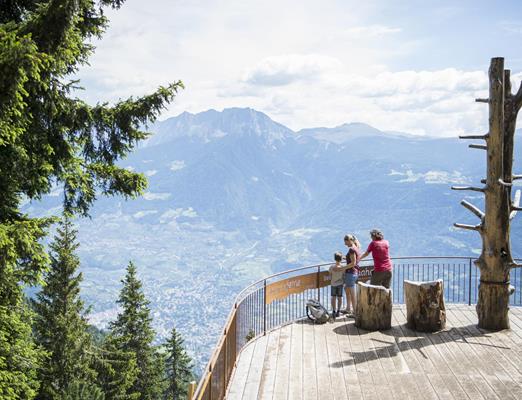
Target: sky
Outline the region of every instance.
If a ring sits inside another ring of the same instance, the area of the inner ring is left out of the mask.
[[[185,111],[196,113],[210,109],[221,110],[228,107],[250,107],[266,113],[273,119],[295,130],[322,126],[332,127],[351,122],[364,122],[382,130],[434,136],[454,136],[465,133],[484,133],[487,128],[487,104],[473,102],[476,97],[487,97],[488,87],[487,71],[491,57],[505,57],[506,67],[512,70],[513,86],[516,91],[522,79],[522,0],[473,1],[387,0],[344,1],[322,0],[256,0],[128,0],[119,11],[106,10],[111,24],[101,40],[95,42],[96,52],[78,74],[85,89],[78,95],[91,103],[114,102],[132,95],[145,95],[158,87],[181,79],[186,87],[162,115],[162,120]]]

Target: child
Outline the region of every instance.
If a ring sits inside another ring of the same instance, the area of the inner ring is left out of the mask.
[[[335,265],[331,266],[329,270],[331,281],[331,304],[333,312],[332,313],[332,317],[335,318],[339,316],[340,311],[342,304],[343,291],[344,277],[344,273],[347,267],[341,266],[342,257],[342,253],[336,252],[334,255]]]

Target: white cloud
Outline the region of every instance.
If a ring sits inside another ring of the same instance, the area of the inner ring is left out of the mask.
[[[175,220],[180,217],[184,217],[193,218],[197,217],[197,212],[191,207],[190,207],[186,209],[182,208],[170,209],[164,212],[160,217],[160,223],[164,223],[169,222]]]
[[[155,193],[147,192],[143,194],[143,198],[146,200],[166,200],[171,197],[171,194],[169,193]]]
[[[346,34],[353,36],[365,38],[372,37],[378,37],[398,33],[403,30],[399,28],[395,28],[381,25],[370,25],[368,26],[357,26],[346,29]]]
[[[139,219],[149,215],[153,215],[158,213],[158,211],[156,210],[147,210],[145,211],[140,211],[133,214],[133,216],[135,219]]]
[[[245,73],[243,80],[245,83],[264,86],[278,86],[290,84],[297,81],[311,81],[318,80],[322,74],[334,71],[341,67],[342,63],[338,60],[334,58],[322,55],[310,54],[312,55],[291,54],[285,55],[270,57],[263,60],[253,68]]]
[[[416,182],[422,180],[427,184],[463,184],[468,183],[470,179],[462,175],[459,171],[455,171],[451,172],[443,171],[432,170],[425,173],[416,173],[409,169],[404,172],[400,172],[392,169],[388,175],[393,176],[399,176],[404,177],[397,182],[408,183]]]
[[[151,177],[149,176],[153,176],[159,171],[155,170],[149,170],[145,172],[145,175]]]
[[[501,28],[502,29],[512,34],[522,34],[522,25],[519,21],[513,22],[515,21],[504,21],[499,24]]]
[[[171,171],[177,171],[182,169],[185,167],[185,163],[184,160],[175,160],[170,163],[169,167]]]
[[[293,129],[317,126],[334,126],[347,122],[362,121],[381,129],[451,137],[466,132],[483,132],[487,124],[487,106],[474,103],[474,98],[487,94],[487,62],[492,46],[487,42],[472,51],[461,47],[466,35],[474,35],[473,40],[481,40],[480,34],[461,28],[452,33],[447,29],[434,37],[432,29],[436,21],[444,22],[471,13],[468,6],[425,5],[422,12],[414,7],[404,14],[402,6],[393,6],[383,0],[363,2],[352,0],[329,2],[327,6],[313,0],[264,1],[178,0],[154,0],[148,1],[128,0],[119,11],[106,10],[112,23],[89,63],[79,74],[88,90],[80,95],[90,102],[115,101],[122,97],[147,93],[168,82],[182,79],[186,87],[161,118],[176,115],[183,111],[198,112],[211,108],[250,107],[260,110]],[[493,24],[508,38],[519,32],[520,24],[516,21],[500,21],[492,17],[488,24]],[[504,41],[507,50],[506,59],[517,55],[517,47]]]

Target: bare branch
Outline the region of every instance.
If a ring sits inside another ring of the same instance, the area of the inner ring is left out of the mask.
[[[479,98],[475,99],[475,102],[484,103],[489,103],[490,101],[489,99]]]
[[[513,207],[519,207],[520,205],[520,196],[521,192],[519,188],[515,193],[515,198],[513,200],[513,204],[512,202]]]
[[[522,264],[519,264],[515,262],[513,262],[508,265],[512,268],[518,268],[522,267]]]
[[[482,220],[483,217],[484,219],[485,214],[477,207],[470,203],[465,200],[462,200],[461,202],[461,206],[462,205],[473,213]]]
[[[452,186],[451,189],[459,191],[460,190],[465,190],[476,191],[484,193],[486,189],[485,187],[483,188],[474,187],[468,186]]]
[[[522,175],[513,175],[512,178],[512,180],[518,180],[522,179]]]
[[[498,183],[505,187],[512,187],[513,185],[513,184],[509,182],[505,182],[503,179],[499,178],[498,181]]]
[[[454,223],[454,226],[458,228],[469,230],[481,231],[481,225],[470,225],[466,224]]]
[[[514,107],[515,112],[518,112],[522,106],[522,81],[517,92],[513,97]]]
[[[486,140],[489,138],[489,134],[484,134],[486,135],[459,135],[459,138],[462,139],[479,139]]]
[[[510,216],[509,215],[510,220],[514,218],[517,213],[517,211],[521,211],[522,209],[520,206],[521,194],[521,190],[518,190],[515,192],[515,196],[510,208],[511,209]]]
[[[471,148],[485,150],[487,150],[487,145],[473,144],[469,144],[468,147]]]

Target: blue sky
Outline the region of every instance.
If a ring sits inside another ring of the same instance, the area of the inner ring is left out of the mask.
[[[186,84],[186,88],[164,114],[162,119],[186,111],[195,112],[234,106],[256,108],[293,129],[318,126],[334,126],[347,122],[365,122],[383,130],[400,130],[422,135],[446,136],[482,132],[487,124],[487,105],[474,103],[474,98],[487,94],[487,68],[491,57],[504,56],[508,67],[512,69],[515,89],[522,78],[522,1],[409,1],[379,0],[357,1],[267,0],[263,1],[183,0],[128,0],[121,10],[107,12],[112,24],[103,39],[96,43],[97,50],[89,65],[78,73],[86,90],[80,95],[90,102],[105,101],[113,102],[132,94],[146,94],[162,84],[180,79]]]

